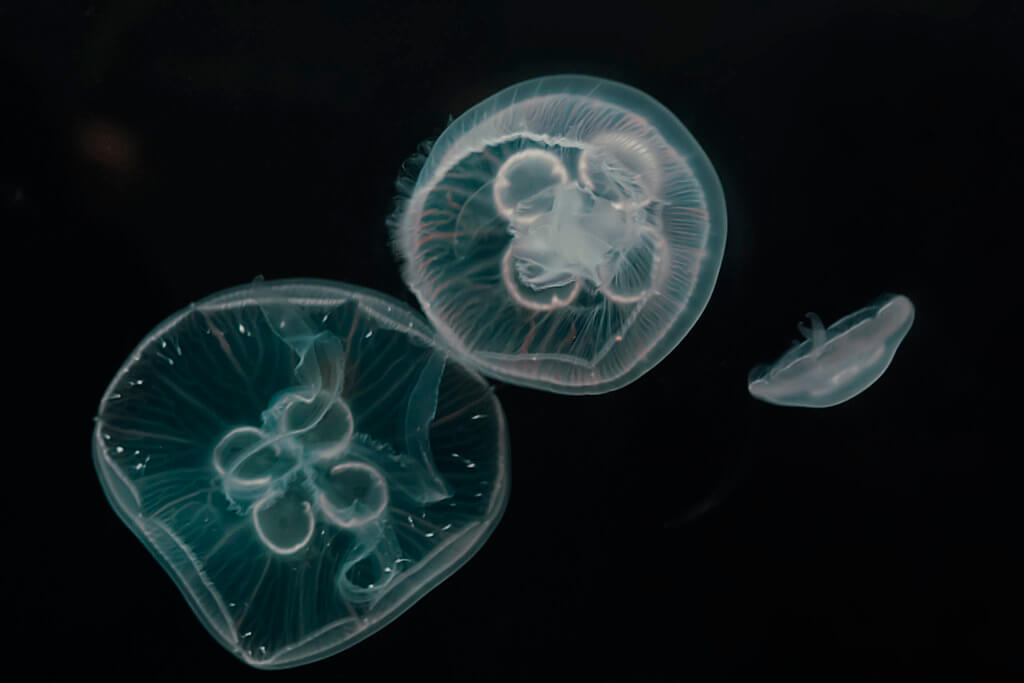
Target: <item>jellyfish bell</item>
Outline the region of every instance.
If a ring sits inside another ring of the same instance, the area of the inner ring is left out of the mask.
[[[651,97],[629,86],[593,77],[569,75],[535,79],[507,88],[478,104],[452,122],[424,156],[407,165],[398,209],[392,218],[395,250],[403,265],[403,276],[432,324],[452,351],[485,375],[513,383],[568,394],[605,393],[632,382],[660,362],[692,328],[709,300],[719,269],[726,239],[726,216],[722,189],[709,159],[679,120]]]
[[[748,377],[748,392],[757,399],[778,405],[823,408],[840,404],[858,395],[878,380],[888,368],[898,348],[913,324],[915,307],[907,297],[900,295],[884,295],[870,305],[842,318],[826,329],[817,315],[809,313],[810,327],[801,323],[798,327],[804,339],[796,343],[773,364],[756,366]]]
[[[101,402],[93,437],[93,461],[110,504],[177,584],[198,618],[221,645],[254,668],[278,669],[304,664],[342,651],[385,626],[460,567],[480,548],[502,516],[508,490],[507,464],[508,442],[502,409],[483,377],[446,355],[426,321],[403,304],[371,290],[318,280],[286,280],[236,288],[215,294],[175,314],[147,335],[114,377]]]

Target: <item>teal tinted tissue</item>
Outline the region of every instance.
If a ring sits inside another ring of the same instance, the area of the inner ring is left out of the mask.
[[[261,668],[286,668],[329,656],[379,630],[462,565],[482,545],[501,517],[507,496],[507,435],[501,406],[480,376],[444,355],[427,323],[403,304],[377,293],[337,283],[298,280],[262,283],[221,292],[177,313],[151,332],[122,366],[102,399],[94,433],[93,459],[111,505],[172,577],[203,624],[221,644],[246,663]]]

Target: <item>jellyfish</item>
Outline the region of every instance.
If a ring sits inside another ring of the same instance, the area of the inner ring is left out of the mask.
[[[879,379],[889,366],[897,349],[913,324],[915,307],[907,297],[900,295],[885,295],[872,304],[841,319],[826,329],[817,315],[808,313],[809,326],[802,324],[798,326],[805,340],[797,343],[773,364],[754,368],[750,374],[748,388],[752,396],[763,401],[779,405],[818,408],[830,407],[846,401],[861,393]]]
[[[210,635],[237,657],[256,668],[279,669],[303,664],[340,652],[381,629],[459,568],[480,548],[502,516],[508,492],[508,441],[502,409],[483,378],[443,353],[427,323],[407,306],[370,290],[325,281],[284,280],[224,290],[177,313],[149,333],[120,369],[102,398],[93,436],[93,460],[110,505],[168,572]]]
[[[723,191],[710,161],[682,123],[658,102],[632,87],[594,77],[565,75],[533,79],[499,92],[465,112],[449,126],[425,154],[412,158],[399,182],[399,206],[392,219],[394,249],[403,265],[403,277],[439,334],[456,355],[488,377],[563,394],[596,394],[615,390],[637,379],[670,353],[695,324],[706,305],[717,278],[727,237]]]

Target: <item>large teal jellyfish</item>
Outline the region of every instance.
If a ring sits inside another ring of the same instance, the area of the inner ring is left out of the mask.
[[[721,264],[726,236],[726,215],[722,190],[714,169],[699,145],[675,116],[648,95],[625,85],[587,76],[553,76],[524,82],[484,100],[451,123],[424,158],[414,158],[409,177],[399,182],[403,195],[393,220],[395,249],[403,262],[403,276],[437,330],[454,351],[486,375],[518,384],[569,394],[603,393],[629,384],[663,359],[692,328],[710,297]]]
[[[222,645],[248,664],[262,668],[288,668],[337,653],[382,628],[461,566],[486,540],[503,512],[508,490],[506,426],[500,405],[482,378],[442,353],[428,324],[403,304],[368,290],[320,281],[298,280],[257,284],[224,291],[184,309],[153,330],[132,353],[103,396],[94,432],[93,459],[111,505],[172,577],[203,624]]]
[[[807,314],[812,326],[799,325],[804,338],[770,366],[760,366],[751,371],[748,388],[751,395],[763,401],[780,405],[821,408],[834,406],[856,396],[877,381],[889,366],[900,344],[910,329],[914,319],[914,306],[906,296],[887,294],[874,303],[843,318],[826,328],[815,314]]]

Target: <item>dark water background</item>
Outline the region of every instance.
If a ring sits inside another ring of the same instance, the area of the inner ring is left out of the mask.
[[[372,2],[274,3],[121,1],[90,3],[5,3],[0,10],[0,64],[5,83],[0,134],[0,206],[16,300],[29,300],[37,321],[4,323],[15,343],[12,365],[42,369],[26,384],[11,377],[8,395],[33,397],[34,446],[7,452],[24,469],[8,487],[4,528],[19,539],[4,556],[9,660],[30,643],[50,653],[30,660],[41,672],[146,680],[270,678],[361,681],[620,680],[998,680],[1023,672],[1020,479],[1002,466],[1020,453],[1014,373],[1019,369],[1019,240],[1024,11],[1018,3],[946,2],[734,2],[610,3]],[[721,176],[730,213],[727,250],[717,288],[700,322],[669,357],[639,381],[603,397],[566,397],[497,384],[512,434],[512,495],[504,521],[475,559],[382,632],[338,656],[290,672],[262,675],[239,664],[208,636],[164,572],[110,510],[93,473],[89,450],[91,419],[106,384],[137,342],[159,321],[192,301],[253,278],[318,277],[372,287],[417,307],[400,278],[384,225],[402,160],[457,115],[488,95],[531,76],[583,72],[640,87],[672,110],[699,140]],[[817,311],[828,324],[885,292],[905,293],[918,306],[915,324],[884,379],[848,404],[821,411],[775,408],[747,396],[746,372],[786,349],[804,312]]]

